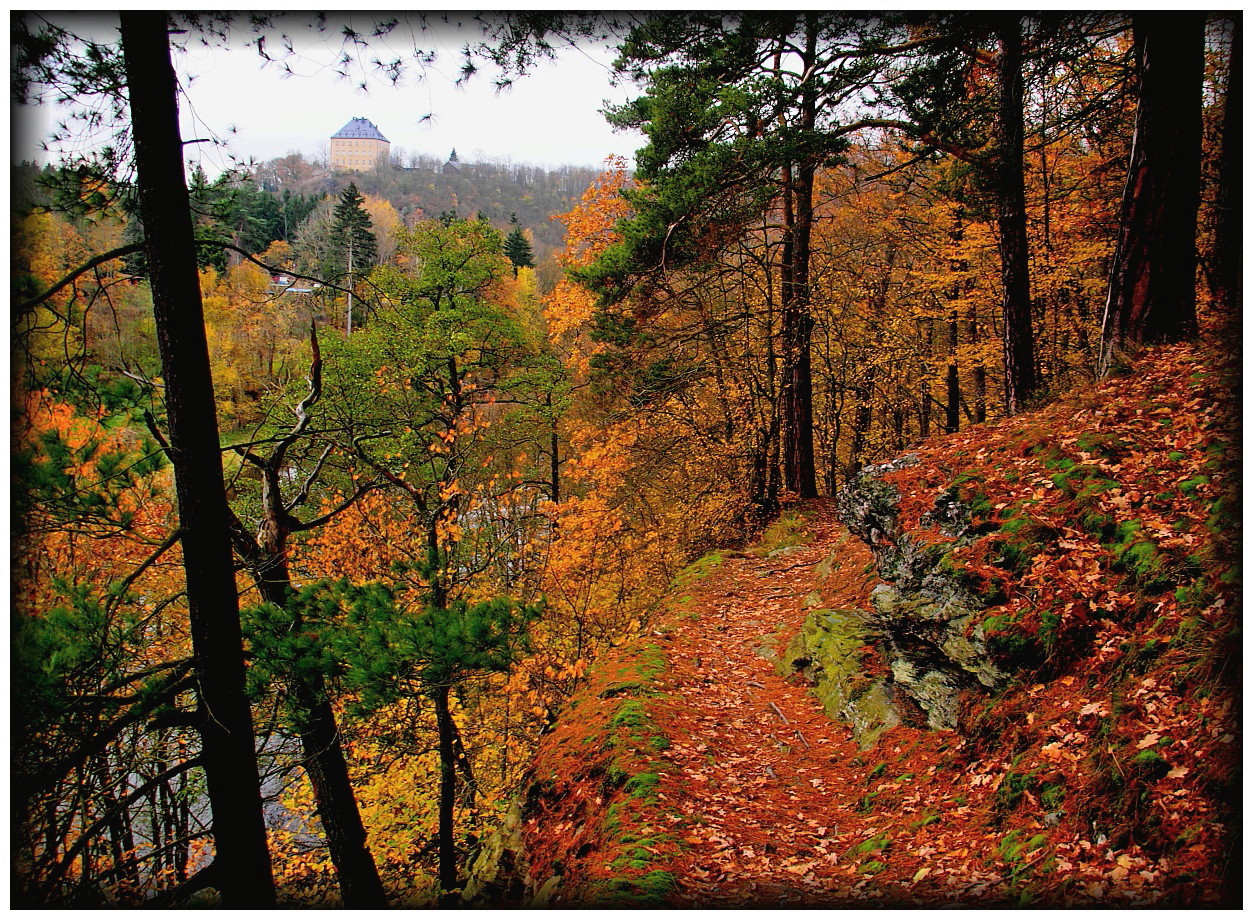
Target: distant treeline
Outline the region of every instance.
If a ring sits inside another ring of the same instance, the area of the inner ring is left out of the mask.
[[[451,213],[466,217],[481,215],[498,228],[509,228],[512,218],[531,234],[537,263],[545,261],[564,245],[564,225],[550,217],[569,211],[599,175],[599,168],[566,166],[550,169],[522,164],[457,162],[426,156],[408,156],[403,167],[397,159],[364,174],[332,171],[324,165],[294,153],[212,180],[197,171],[190,184],[194,195],[198,189],[233,190],[229,223],[242,232],[241,245],[258,254],[276,240],[295,242],[301,225],[322,199],[335,197],[353,181],[363,194],[385,199],[393,205],[406,224]],[[22,214],[34,208],[64,209],[67,187],[77,185],[61,170],[24,162],[12,168],[13,209]],[[119,182],[117,188],[125,198],[125,185]]]

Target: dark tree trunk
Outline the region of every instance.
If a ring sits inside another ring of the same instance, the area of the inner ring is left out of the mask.
[[[195,670],[201,714],[202,755],[213,819],[216,865],[225,907],[264,907],[274,904],[275,893],[262,809],[251,714],[244,688],[245,669],[215,406],[177,112],[176,81],[170,58],[166,13],[122,12],[121,33],[131,112],[140,218],[143,224],[169,422],[170,459],[174,469]]]
[[[1218,166],[1213,262],[1213,292],[1218,305],[1230,311],[1233,318],[1238,317],[1242,299],[1242,101],[1242,20],[1236,16],[1231,23],[1232,40],[1224,101],[1220,154]]]
[[[339,737],[335,716],[321,677],[295,681],[293,693],[296,704],[304,714],[300,735],[305,769],[314,791],[318,815],[324,830],[346,908],[386,908],[387,898],[367,841],[366,833],[359,811]]]
[[[556,413],[552,413],[550,436],[550,498],[555,505],[560,503],[560,449],[558,425]],[[552,411],[553,402],[551,392],[546,397],[546,406]]]
[[[386,895],[370,851],[340,739],[337,721],[321,674],[302,673],[286,675],[299,720],[298,731],[303,753],[303,765],[313,788],[316,805],[346,908],[386,908]],[[236,523],[239,551],[255,578],[263,600],[290,613],[292,630],[297,633],[304,627],[300,610],[291,607],[291,578],[288,556],[289,537],[293,529],[308,529],[317,524],[301,524],[289,511],[282,492],[281,477],[289,448],[302,436],[310,420],[309,411],[321,396],[322,359],[315,328],[311,332],[312,361],[309,393],[297,408],[297,422],[264,459],[245,449],[244,458],[260,470],[262,478],[261,509],[263,517],[255,535],[248,533],[241,523]]]
[[[946,398],[945,431],[950,434],[958,431],[960,423],[959,408],[961,400],[958,357],[957,353],[959,336],[959,317],[955,304],[951,309],[948,325],[948,362],[946,370]],[[950,268],[957,276],[950,287],[947,297],[952,303],[961,299],[969,262],[961,257],[958,250],[950,264]],[[954,224],[949,236],[955,247],[960,247],[964,237],[964,209],[959,205],[954,217]]]
[[[454,728],[449,703],[449,688],[445,686],[435,687],[432,693],[436,716],[440,762],[440,793],[438,809],[439,869],[440,886],[444,900],[458,888],[457,858],[454,836],[454,815],[456,772],[456,760],[454,746]]]
[[[982,358],[977,358],[972,372],[975,409],[975,423],[983,423],[986,419],[987,395],[987,372]],[[969,341],[971,345],[978,345],[982,337],[976,311],[972,308],[971,314],[969,318]]]
[[[986,421],[987,395],[987,372],[985,367],[980,361],[973,370],[974,384],[975,412],[975,423],[982,423]]]
[[[957,356],[958,332],[958,318],[955,310],[950,316],[949,325],[949,356],[946,372],[946,398],[945,431],[950,434],[958,431],[960,424],[959,408],[960,404],[960,394],[959,371]]]
[[[1120,352],[1130,347],[1184,340],[1197,332],[1195,291],[1197,214],[1199,206],[1202,133],[1202,84],[1204,72],[1204,13],[1141,13],[1132,17],[1139,77],[1135,131],[1121,210],[1120,229],[1102,331],[1101,374],[1107,373]]]
[[[818,497],[814,450],[811,340],[814,323],[811,310],[810,270],[815,164],[812,157],[804,156],[796,167],[794,179],[790,169],[785,170],[785,232],[782,329],[785,362],[782,385],[783,405],[783,459],[785,486],[803,499]],[[799,127],[802,135],[812,134],[816,128],[817,90],[812,79],[802,88]],[[817,59],[817,21],[814,15],[806,14],[806,45],[802,61],[804,67],[814,66]]]
[[[894,440],[893,443],[893,449],[898,453],[904,450],[906,442],[905,433],[905,414],[903,410],[900,406],[894,405],[891,410],[891,414]]]
[[[930,438],[931,404],[930,383],[924,379],[920,385],[920,394],[918,411],[919,425],[919,437],[923,440]]]
[[[1023,152],[1024,128],[1024,102],[1021,21],[1017,15],[1009,15],[1000,20],[996,31],[1000,51],[998,61],[998,109],[996,151],[993,164],[1003,288],[1004,348],[1006,411],[1011,415],[1021,410],[1039,386],[1035,360],[1031,311]]]
[[[873,418],[873,396],[877,367],[871,363],[864,368],[861,379],[854,387],[854,392],[857,402],[855,409],[849,460],[846,469],[846,478],[851,478],[865,464],[865,453]]]
[[[316,806],[346,908],[386,908],[387,898],[367,841],[367,836],[355,796],[341,742],[336,718],[321,675],[304,674],[290,676],[292,698],[299,715],[298,732],[303,754],[303,764],[313,789]],[[291,583],[284,540],[281,546],[261,546],[259,550],[271,560],[257,575],[260,591],[265,601],[288,610]],[[303,622],[297,612],[292,621],[292,629],[299,632]]]
[[[781,475],[779,458],[780,442],[779,420],[777,414],[773,414],[755,433],[751,459],[749,490],[750,500],[761,517],[768,518],[778,512]]]

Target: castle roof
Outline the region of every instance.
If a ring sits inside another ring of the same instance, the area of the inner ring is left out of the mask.
[[[354,117],[342,128],[336,134],[332,135],[332,139],[343,139],[347,138],[380,140],[389,142],[372,122],[362,117]]]

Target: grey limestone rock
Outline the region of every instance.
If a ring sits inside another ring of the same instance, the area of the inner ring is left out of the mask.
[[[890,463],[865,467],[836,496],[837,512],[845,526],[871,548],[879,574],[885,580],[872,591],[869,625],[883,640],[892,674],[892,690],[909,696],[925,713],[928,726],[939,729],[956,728],[961,693],[979,688],[994,688],[1007,677],[991,662],[977,616],[983,605],[946,562],[951,545],[929,543],[916,534],[903,532],[899,520],[899,494],[883,475],[917,462],[916,455],[906,455]],[[951,493],[944,493],[929,514],[929,521],[959,543],[969,538],[970,512]]]

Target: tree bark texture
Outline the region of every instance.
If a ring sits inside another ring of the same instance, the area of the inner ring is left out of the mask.
[[[140,215],[144,228],[169,423],[170,459],[174,469],[194,661],[202,723],[202,755],[212,813],[216,863],[224,907],[263,907],[274,905],[275,893],[264,822],[251,715],[244,687],[245,667],[217,422],[177,109],[177,87],[169,51],[167,15],[162,12],[122,12],[121,34],[131,112]]]
[[[449,687],[440,686],[431,690],[436,716],[440,765],[440,792],[438,810],[439,874],[441,891],[446,895],[458,888],[457,860],[454,833],[454,816],[456,769],[454,742],[455,727],[453,723],[449,702]]]
[[[813,156],[803,154],[794,170],[785,170],[785,237],[782,297],[782,330],[784,353],[782,392],[783,399],[784,473],[786,487],[804,499],[818,497],[814,451],[811,341],[814,322],[811,310],[810,270],[815,166]],[[799,126],[802,136],[811,136],[815,129],[817,112],[817,90],[811,78],[802,89]],[[817,17],[806,13],[806,45],[801,65],[807,68],[815,65],[817,57]]]
[[[1017,15],[1008,15],[999,22],[996,30],[999,49],[997,81],[998,85],[997,141],[993,167],[1002,273],[1006,412],[1011,415],[1020,412],[1039,385],[1035,361],[1032,321],[1024,177],[1024,101],[1021,20]]]
[[[1195,289],[1197,215],[1200,199],[1205,14],[1201,13],[1140,13],[1132,17],[1139,78],[1135,131],[1121,210],[1119,234],[1102,331],[1101,374],[1107,373],[1119,352],[1130,347],[1184,340],[1197,333]]]
[[[1237,317],[1242,303],[1242,167],[1243,163],[1242,123],[1243,94],[1242,87],[1242,19],[1235,15],[1231,24],[1231,47],[1224,102],[1220,153],[1218,167],[1218,184],[1214,227],[1213,286],[1215,301]]]

